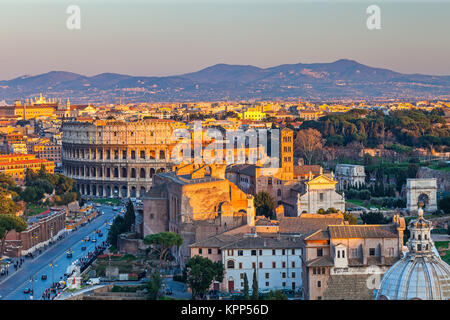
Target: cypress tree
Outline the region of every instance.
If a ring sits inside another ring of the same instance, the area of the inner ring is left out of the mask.
[[[252,284],[252,295],[251,299],[254,300],[258,300],[259,295],[258,294],[258,282],[256,272],[256,267],[254,270]]]

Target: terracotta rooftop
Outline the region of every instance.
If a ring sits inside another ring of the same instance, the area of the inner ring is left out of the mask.
[[[323,257],[319,257],[310,261],[309,260],[306,264],[307,267],[329,267],[334,266],[334,263],[330,256],[324,256]]]
[[[331,238],[397,238],[398,236],[394,225],[330,225],[328,228]]]
[[[331,214],[327,215],[313,214],[303,214],[298,217],[282,217],[279,222],[280,233],[297,233],[305,235],[309,234],[318,230],[326,230],[329,225],[338,225],[343,224],[344,219],[342,214]]]

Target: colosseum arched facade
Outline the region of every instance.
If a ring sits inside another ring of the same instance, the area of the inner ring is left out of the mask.
[[[74,178],[77,182],[78,189],[82,195],[96,197],[117,197],[121,198],[140,197],[152,186],[152,178],[155,173],[171,169],[170,152],[174,145],[172,133],[172,124],[170,120],[149,120],[130,122],[111,120],[99,120],[92,122],[79,122],[73,121],[63,123],[62,128],[63,135],[62,150],[62,158],[64,174],[69,177]]]

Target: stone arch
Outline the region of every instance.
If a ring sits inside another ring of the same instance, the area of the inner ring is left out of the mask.
[[[132,186],[131,189],[130,193],[130,197],[135,198],[137,195],[137,191],[135,186]]]
[[[128,197],[128,191],[126,186],[122,186],[121,189],[121,197],[125,198]]]
[[[406,193],[407,197],[407,210],[411,213],[416,213],[418,209],[419,198],[427,202],[424,207],[424,211],[432,212],[437,210],[437,178],[418,178],[416,179],[407,179]]]
[[[430,200],[429,196],[425,193],[421,193],[418,197],[417,205],[418,204],[421,202],[423,203],[423,208],[426,208],[429,204]]]

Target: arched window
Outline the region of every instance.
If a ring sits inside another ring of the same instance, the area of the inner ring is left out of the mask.
[[[159,158],[162,160],[166,159],[165,158],[165,152],[162,150],[160,150]]]
[[[114,168],[114,177],[117,178],[119,177],[119,172],[118,168]]]
[[[127,169],[126,168],[122,168],[122,177],[126,178],[127,176]]]
[[[155,169],[153,168],[151,168],[150,171],[150,178],[152,178],[155,173]]]
[[[144,168],[141,168],[140,171],[140,178],[145,178],[146,177],[146,173]]]
[[[229,269],[233,269],[235,268],[235,264],[233,260],[228,260],[227,263],[227,268]]]
[[[420,233],[418,236],[418,240],[422,240],[421,237]]]
[[[136,170],[137,169],[133,168],[131,170],[131,178],[136,178]]]

